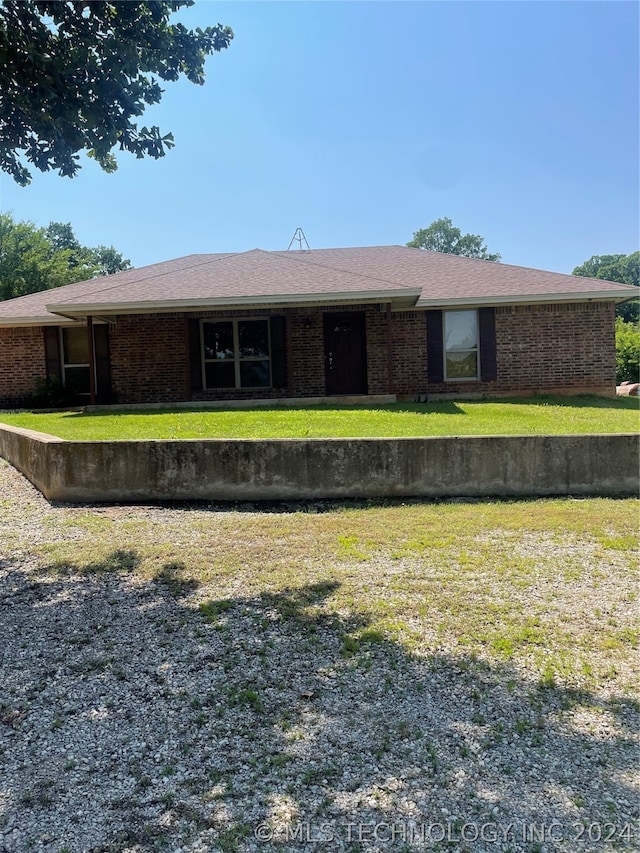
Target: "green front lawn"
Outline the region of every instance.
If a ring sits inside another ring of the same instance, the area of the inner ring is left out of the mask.
[[[105,412],[0,413],[0,423],[36,430],[70,440],[246,438],[408,437],[470,435],[558,434],[638,432],[640,424],[638,399],[587,397],[568,398],[505,399],[496,401],[444,402],[423,404],[399,403],[381,406],[315,406],[306,408],[264,407],[243,409],[137,410]]]

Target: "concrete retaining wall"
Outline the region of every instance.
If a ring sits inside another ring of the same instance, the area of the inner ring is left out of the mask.
[[[257,500],[421,496],[637,495],[640,488],[638,465],[640,438],[637,434],[371,439],[126,441],[108,442],[69,442],[33,431],[0,426],[0,455],[20,471],[49,499],[72,501],[123,501],[192,499],[223,500]]]

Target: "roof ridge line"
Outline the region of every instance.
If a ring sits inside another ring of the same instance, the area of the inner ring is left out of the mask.
[[[210,256],[218,253],[210,253],[208,260],[199,263],[195,263],[182,267],[180,271],[193,269],[211,263],[225,259],[231,255],[246,254],[246,252],[242,253],[233,253],[221,254],[214,258]],[[176,270],[169,270],[145,276],[137,280],[137,283],[159,278],[169,275],[174,274]],[[71,284],[87,284],[98,281],[102,278],[108,279],[112,279],[113,275],[106,275],[83,281],[75,282]],[[121,281],[120,283],[114,283],[109,287],[105,287],[101,292],[111,291],[123,285]],[[173,262],[171,260],[158,262],[147,266],[160,266],[167,263]],[[142,270],[146,267],[141,267],[128,270],[122,270],[123,273]],[[65,286],[58,288],[51,288],[51,293],[64,289]],[[48,311],[48,304],[54,305],[59,303],[54,302],[51,302],[46,305]],[[187,254],[186,258],[191,257]],[[172,259],[176,261],[181,259]]]
[[[363,280],[369,280],[382,282],[400,287],[409,287],[409,285],[404,285],[396,280],[383,278],[378,276],[368,275],[339,267],[329,265],[316,262],[308,261],[301,259],[301,262],[314,266],[332,270],[356,277]],[[269,255],[276,255],[286,257],[288,250],[271,252],[262,250]]]

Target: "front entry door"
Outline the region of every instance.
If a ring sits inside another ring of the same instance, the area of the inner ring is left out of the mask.
[[[324,318],[325,375],[327,396],[367,394],[366,326],[364,312],[345,312],[343,313],[325,313]]]

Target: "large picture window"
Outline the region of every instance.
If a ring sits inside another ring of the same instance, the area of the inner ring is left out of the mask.
[[[479,349],[478,314],[476,310],[444,311],[444,363],[446,380],[460,380],[477,379],[479,375],[479,362],[478,353]]]
[[[90,370],[88,336],[87,329],[83,327],[67,328],[62,327],[61,331],[62,345],[61,349],[62,355],[62,374],[64,386],[70,391],[76,394],[89,394],[90,386]]]
[[[203,363],[204,388],[246,388],[269,387],[271,383],[269,335],[269,322],[265,319],[257,320],[202,321]]]

